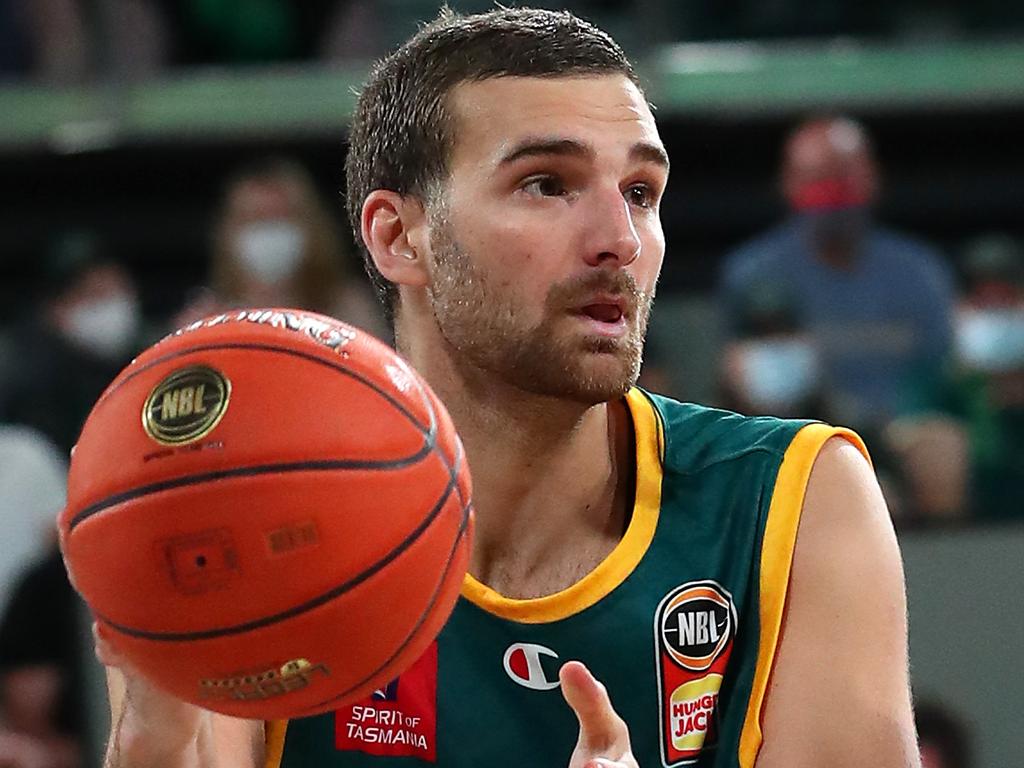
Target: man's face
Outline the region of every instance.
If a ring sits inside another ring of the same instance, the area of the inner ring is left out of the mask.
[[[878,179],[868,140],[861,128],[847,119],[810,122],[797,132],[787,144],[783,172],[783,188],[791,207],[802,217],[809,239],[816,248],[842,251],[855,248],[862,239],[869,225],[869,210],[877,191]]]
[[[461,368],[486,371],[525,391],[595,404],[621,395],[634,383],[639,372],[646,323],[665,249],[658,208],[667,179],[667,160],[651,112],[636,87],[622,75],[573,78],[500,78],[459,85],[450,96],[456,135],[447,183],[430,210],[432,260],[429,296],[436,322]]]
[[[127,272],[115,263],[100,263],[87,268],[83,274],[57,298],[52,307],[52,319],[63,335],[77,346],[99,357],[112,361],[118,361],[128,353],[137,333],[140,320],[139,300],[135,286]]]
[[[289,184],[271,179],[251,179],[243,182],[234,189],[229,197],[226,227],[230,255],[239,271],[240,289],[250,300],[265,301],[264,294],[273,292],[266,289],[286,286],[294,279],[304,260],[308,243],[307,233],[296,206],[296,192]]]

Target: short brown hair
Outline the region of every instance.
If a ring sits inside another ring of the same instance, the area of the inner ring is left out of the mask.
[[[446,101],[451,90],[460,83],[514,76],[553,77],[599,74],[622,74],[641,87],[627,56],[607,33],[566,11],[555,11],[527,8],[502,8],[482,14],[462,16],[444,7],[438,18],[424,27],[398,49],[375,65],[359,98],[351,125],[346,165],[348,214],[368,273],[390,316],[395,309],[398,295],[396,287],[381,275],[361,239],[361,210],[366,197],[377,188],[414,195],[429,204],[432,194],[446,178],[455,130]]]

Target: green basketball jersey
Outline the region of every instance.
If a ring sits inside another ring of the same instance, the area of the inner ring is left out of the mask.
[[[577,720],[558,690],[557,668],[567,660],[581,659],[608,688],[614,707],[629,726],[634,754],[642,768],[693,765],[720,768],[753,766],[761,742],[760,717],[781,626],[793,549],[807,480],[817,453],[828,439],[839,434],[865,450],[855,434],[828,426],[763,417],[752,418],[659,397],[634,389],[626,397],[634,425],[637,467],[634,509],[624,539],[590,574],[562,592],[536,599],[507,599],[469,576],[452,616],[435,643],[410,670],[366,700],[324,716],[268,724],[268,768],[409,768],[432,764],[461,768],[566,767],[578,734]]]

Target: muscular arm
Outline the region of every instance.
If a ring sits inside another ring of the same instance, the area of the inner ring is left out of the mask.
[[[796,542],[788,600],[781,639],[766,699],[763,724],[764,740],[755,765],[759,768],[854,768],[868,764],[882,768],[919,768],[919,764],[909,692],[905,593],[901,559],[887,510],[873,473],[857,449],[842,439],[832,438],[821,451],[810,476]]]

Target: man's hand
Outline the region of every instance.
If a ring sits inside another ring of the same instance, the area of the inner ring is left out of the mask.
[[[101,627],[93,625],[97,658],[107,666],[108,685],[112,714],[112,732],[104,765],[108,768],[134,768],[138,766],[166,768],[252,768],[263,763],[263,724],[215,714],[178,699],[154,687],[135,671],[105,638]]]
[[[112,730],[108,753],[108,766],[133,765],[136,751],[141,751],[150,758],[194,751],[207,720],[209,713],[156,689],[134,670],[105,637],[101,626],[93,624],[93,632],[97,657],[107,667],[108,689],[112,712]]]
[[[638,768],[638,764],[632,753],[628,729],[625,723],[613,709],[606,689],[581,662],[571,661],[563,665],[559,674],[563,696],[577,716],[580,726],[579,738],[568,768]]]

